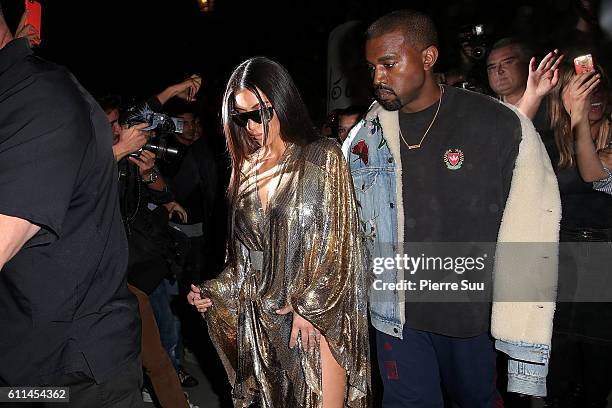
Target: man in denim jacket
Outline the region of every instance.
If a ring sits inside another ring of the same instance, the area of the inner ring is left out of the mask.
[[[482,95],[438,85],[433,74],[433,67],[438,56],[436,31],[430,18],[420,13],[404,10],[386,15],[372,24],[367,32],[366,55],[377,99],[364,119],[352,130],[343,147],[351,168],[357,197],[360,203],[360,216],[372,258],[391,258],[402,252],[403,242],[497,242],[492,288],[493,302],[413,302],[410,291],[397,284],[405,281],[404,270],[398,267],[377,271],[370,300],[371,321],[377,330],[377,354],[385,390],[383,403],[385,407],[443,407],[441,384],[452,401],[466,407],[491,407],[499,398],[495,385],[495,351],[490,335],[495,339],[495,346],[509,355],[509,391],[545,396],[545,381],[552,329],[557,272],[556,255],[560,214],[559,194],[555,176],[543,145],[529,120],[508,106]],[[509,242],[535,243],[526,251],[517,251]],[[519,297],[527,288],[531,294]]]

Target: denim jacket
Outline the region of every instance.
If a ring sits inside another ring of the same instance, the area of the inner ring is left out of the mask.
[[[546,378],[552,333],[552,325],[555,302],[495,302],[496,291],[504,292],[499,285],[520,275],[520,271],[537,275],[534,285],[539,285],[554,299],[557,280],[557,247],[561,209],[557,180],[545,149],[531,122],[512,106],[506,105],[519,116],[523,135],[514,171],[510,190],[499,231],[498,242],[545,242],[552,243],[530,258],[518,259],[507,253],[496,254],[493,286],[494,290],[491,323],[491,332],[496,341],[496,347],[511,357],[508,367],[508,391],[537,396],[546,396]],[[356,195],[360,205],[360,217],[371,256],[393,256],[397,247],[404,239],[404,219],[402,193],[402,170],[400,150],[398,113],[385,110],[375,102],[363,120],[352,129],[343,146],[343,151],[351,169]],[[404,291],[392,291],[393,299],[382,299],[391,292],[370,290],[370,313],[373,326],[381,332],[401,338],[405,319]],[[403,270],[387,271],[376,278],[387,284],[404,280]]]

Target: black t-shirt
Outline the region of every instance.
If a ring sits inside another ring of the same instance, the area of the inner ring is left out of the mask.
[[[495,243],[509,190],[521,135],[520,121],[512,111],[490,97],[452,87],[446,87],[436,120],[419,149],[409,150],[401,140],[401,149],[404,213],[404,238],[406,242]],[[490,319],[490,304],[486,302],[436,303],[418,303],[407,300],[406,309],[406,324],[412,328],[455,337],[468,337],[478,335],[488,331]],[[437,100],[433,105],[422,111],[408,114],[400,113],[399,117],[402,133],[408,144],[419,144],[439,105]]]
[[[532,122],[535,128],[541,135],[551,129],[550,120],[550,102],[549,98],[544,98],[541,103],[538,109]]]
[[[139,356],[140,330],[136,298],[126,289],[127,244],[121,218],[117,193],[117,168],[111,147],[112,135],[105,115],[97,104],[66,69],[33,56],[24,39],[12,41],[0,51],[0,213],[24,219],[40,226],[41,230],[5,265],[0,273],[0,383],[15,385],[52,384],[62,374],[81,371],[101,383]]]
[[[562,169],[558,167],[559,157],[559,152],[554,139],[554,132],[550,131],[542,135],[545,146],[556,172],[561,196],[562,214],[561,227],[569,229],[605,229],[612,228],[612,196],[608,194],[593,189],[593,184],[582,179],[576,166]]]

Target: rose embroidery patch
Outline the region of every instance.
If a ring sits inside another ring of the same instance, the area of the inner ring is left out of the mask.
[[[360,140],[353,148],[351,152],[359,157],[355,160],[361,160],[366,166],[368,163],[368,147],[364,140]]]

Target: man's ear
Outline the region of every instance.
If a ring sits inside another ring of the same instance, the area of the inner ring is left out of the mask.
[[[425,70],[433,70],[433,66],[434,66],[437,60],[438,56],[438,51],[436,46],[431,45],[423,50],[422,52],[422,56],[423,64]]]

